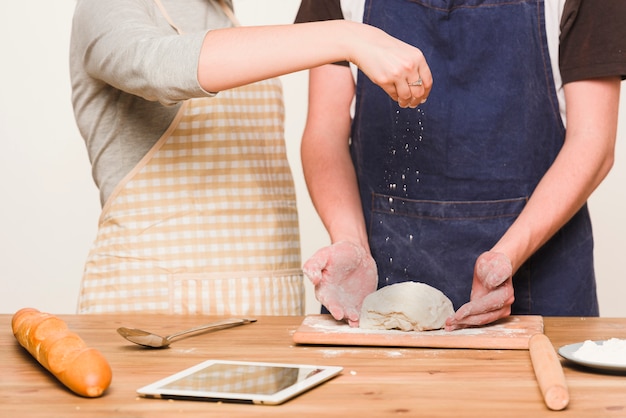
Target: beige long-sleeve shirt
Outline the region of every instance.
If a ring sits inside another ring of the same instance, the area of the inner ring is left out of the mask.
[[[178,33],[167,21],[153,0],[78,0],[73,21],[70,45],[70,71],[72,90],[72,102],[78,128],[85,141],[92,168],[93,178],[100,191],[100,198],[103,205],[117,184],[146,154],[167,128],[178,110],[179,104],[186,99],[210,96],[199,84],[197,76],[199,55],[202,43],[208,30],[233,26],[215,0],[161,0],[173,22],[183,33]]]

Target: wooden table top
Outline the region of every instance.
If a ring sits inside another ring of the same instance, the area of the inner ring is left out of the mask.
[[[59,383],[18,344],[11,332],[11,315],[0,315],[0,409],[5,417],[198,417],[202,416],[235,417],[269,416],[276,417],[495,417],[626,417],[626,374],[610,374],[579,367],[562,360],[570,395],[570,404],[564,411],[550,411],[545,405],[536,381],[529,354],[527,350],[496,350],[296,345],[291,338],[304,317],[259,317],[257,323],[208,333],[174,342],[168,349],[147,349],[129,343],[116,333],[119,326],[142,328],[165,336],[218,318],[213,317],[146,315],[129,314],[125,315],[58,315],[90,345],[99,349],[110,362],[113,372],[113,382],[103,397],[90,399],[76,396]],[[137,388],[208,359],[217,359],[336,365],[345,367],[341,375],[281,405],[276,406],[147,399],[136,397]],[[612,337],[626,339],[626,318],[544,318],[545,332],[555,347],[586,340],[604,340]]]

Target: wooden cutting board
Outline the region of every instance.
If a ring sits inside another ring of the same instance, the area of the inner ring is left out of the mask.
[[[528,349],[530,337],[535,334],[543,332],[543,318],[539,316],[511,316],[486,326],[458,330],[447,332],[443,330],[427,331],[371,330],[350,327],[344,322],[336,321],[329,315],[308,315],[297,329],[293,335],[293,341],[298,344],[333,345],[415,347],[449,348],[494,349]]]

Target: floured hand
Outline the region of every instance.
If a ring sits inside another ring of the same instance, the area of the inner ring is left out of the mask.
[[[315,294],[318,301],[324,305],[336,320],[346,320],[351,327],[357,327],[359,323],[359,316],[364,298],[369,294],[376,291],[378,279],[376,263],[371,256],[365,249],[351,242],[341,241],[317,251],[303,266],[304,273],[311,281],[315,287]]]
[[[449,318],[446,322],[446,330],[450,331],[456,329],[467,327],[487,324],[510,315],[511,309],[514,299],[514,291],[512,281],[512,265],[506,254],[490,251],[480,255],[476,262],[474,272],[471,296],[470,301],[458,309],[453,317]]]

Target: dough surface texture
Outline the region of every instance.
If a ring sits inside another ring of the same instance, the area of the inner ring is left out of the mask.
[[[367,296],[362,305],[359,327],[365,329],[398,329],[404,331],[420,331],[442,329],[445,325],[445,320],[455,313],[451,300],[437,289],[424,283],[414,282],[403,282],[383,287]]]

